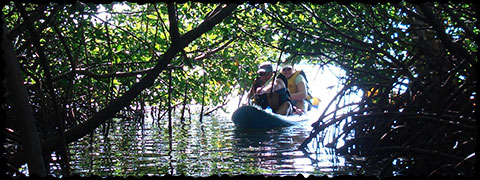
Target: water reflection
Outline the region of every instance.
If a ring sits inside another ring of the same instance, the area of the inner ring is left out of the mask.
[[[272,171],[272,173],[277,175],[280,174],[291,175],[301,173],[312,173],[314,169],[310,160],[303,152],[298,150],[298,147],[308,135],[308,132],[306,128],[299,126],[290,127],[267,130],[245,129],[234,129],[234,145],[238,148],[239,154],[243,153],[248,154],[257,158],[258,166],[264,169]]]
[[[192,120],[182,121],[176,118],[172,123],[172,137],[169,137],[167,120],[154,121],[147,118],[144,123],[136,123],[131,119],[112,119],[112,127],[116,127],[108,130],[107,137],[102,128],[98,128],[96,132],[70,145],[73,171],[82,175],[119,176],[163,175],[165,174],[195,176],[209,176],[215,174],[226,174],[230,175],[247,174],[282,175],[296,175],[301,173],[307,176],[311,174],[317,175],[330,171],[324,167],[318,169],[317,162],[310,155],[298,150],[299,146],[308,135],[310,131],[310,126],[297,126],[267,130],[242,130],[235,128],[228,115],[220,116],[204,117],[203,124],[196,120],[197,118],[192,116]]]

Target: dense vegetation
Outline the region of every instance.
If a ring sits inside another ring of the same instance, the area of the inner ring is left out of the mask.
[[[475,88],[477,81],[476,7],[470,3],[378,4],[374,5],[355,3],[341,5],[336,3],[316,4],[307,3],[295,4],[286,3],[270,4],[204,4],[195,2],[164,4],[117,3],[100,5],[87,3],[61,4],[26,4],[10,2],[2,7],[2,47],[6,78],[3,84],[7,90],[2,108],[6,113],[5,129],[7,153],[2,154],[8,161],[8,172],[14,173],[20,165],[28,163],[30,174],[47,175],[45,165],[54,150],[63,163],[62,168],[68,174],[68,152],[66,144],[77,140],[114,117],[134,112],[142,114],[146,106],[158,110],[159,121],[167,119],[175,108],[183,119],[193,103],[202,105],[201,114],[208,112],[202,107],[214,108],[225,104],[231,97],[242,94],[252,81],[257,64],[264,61],[277,62],[278,55],[283,52],[287,57],[284,63],[296,63],[302,60],[321,65],[334,64],[347,72],[343,88],[331,102],[332,108],[326,109],[303,144],[303,148],[314,139],[321,139],[327,127],[342,125],[342,133],[330,141],[333,145],[340,137],[346,141],[345,146],[337,148],[339,153],[368,157],[365,161],[357,162],[363,167],[380,171],[364,173],[386,176],[393,171],[392,162],[408,166],[404,174],[457,174],[472,175],[475,156],[474,149],[476,145]],[[366,92],[361,101],[353,104],[343,103],[348,95],[359,91]],[[346,112],[337,114],[341,109],[355,107]]]

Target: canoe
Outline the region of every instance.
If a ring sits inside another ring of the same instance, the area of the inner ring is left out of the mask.
[[[261,109],[260,107],[248,105],[247,106],[243,106],[239,108],[234,112],[232,116],[232,120],[236,127],[244,129],[244,128],[253,129],[269,129],[283,127],[298,125],[307,120],[308,120],[308,116],[306,114],[302,115],[292,115],[286,116],[273,113],[270,111]]]

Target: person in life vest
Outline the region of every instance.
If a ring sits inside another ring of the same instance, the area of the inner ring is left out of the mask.
[[[302,74],[303,71],[296,71],[292,66],[288,65],[282,68],[281,74],[283,74],[288,80],[288,89],[290,93],[290,96],[294,106],[294,110],[295,114],[300,114],[304,113],[307,109],[308,104],[307,100],[311,99],[312,98],[309,94],[307,90],[307,85],[305,77]]]
[[[265,109],[269,106],[274,113],[285,115],[293,114],[293,109],[292,104],[289,98],[288,90],[286,85],[288,80],[282,74],[278,74],[275,78],[274,73],[271,63],[263,63],[259,66],[259,70],[257,71],[258,77],[254,82],[247,96],[248,102],[253,97],[254,103]]]

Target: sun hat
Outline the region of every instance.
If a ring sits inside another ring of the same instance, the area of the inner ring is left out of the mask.
[[[273,68],[271,64],[271,63],[266,62],[264,63],[263,63],[259,65],[259,69],[258,69],[257,73],[264,72],[273,72]]]
[[[282,66],[282,70],[288,68],[293,69],[293,66],[289,64]]]

